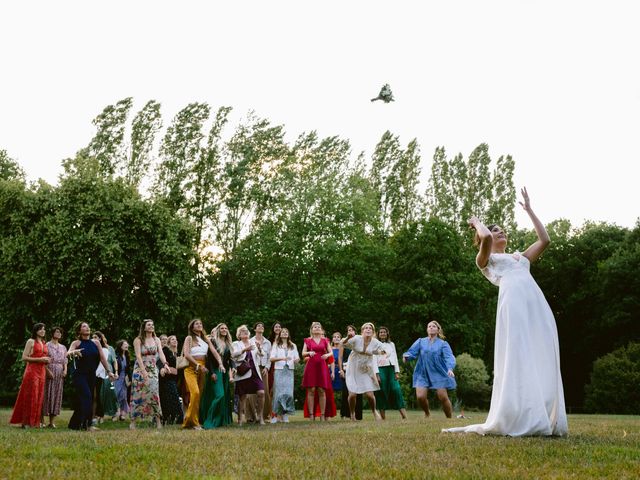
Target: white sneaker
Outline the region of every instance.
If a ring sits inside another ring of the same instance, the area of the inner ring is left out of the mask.
[[[288,415],[284,414],[286,415],[283,415],[283,422],[285,423],[289,423],[289,420]]]
[[[278,422],[278,421],[277,417],[273,417],[272,419],[271,417],[270,423],[274,424]]]

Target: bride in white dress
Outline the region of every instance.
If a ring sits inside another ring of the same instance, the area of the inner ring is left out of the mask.
[[[481,434],[516,436],[563,436],[568,433],[568,429],[560,367],[558,336],[554,316],[542,292],[529,272],[530,263],[536,260],[550,243],[549,237],[543,225],[531,209],[527,189],[522,189],[524,203],[520,202],[532,220],[538,240],[522,253],[505,254],[507,238],[503,230],[497,225],[485,226],[474,216],[468,222],[476,231],[476,241],[480,243],[476,263],[488,280],[499,287],[495,337],[494,378],[490,410],[485,423],[442,430],[446,432],[471,432]]]

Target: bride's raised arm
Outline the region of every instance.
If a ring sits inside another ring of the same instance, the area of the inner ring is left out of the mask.
[[[493,238],[491,233],[487,227],[476,217],[472,216],[468,221],[471,228],[475,229],[479,244],[479,251],[476,258],[476,263],[479,268],[486,268],[492,249]]]
[[[519,202],[531,219],[537,236],[538,240],[528,247],[523,254],[530,262],[534,262],[540,256],[550,243],[550,238],[544,226],[532,210],[530,204],[528,193],[526,187],[520,190],[523,197],[523,202]]]

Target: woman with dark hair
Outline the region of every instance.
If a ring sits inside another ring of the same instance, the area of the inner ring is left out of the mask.
[[[131,422],[128,428],[135,429],[137,420],[147,417],[155,419],[157,428],[162,428],[162,414],[159,395],[158,370],[156,363],[159,357],[164,368],[168,367],[167,362],[161,347],[161,342],[155,334],[154,322],[150,319],[144,319],[141,324],[139,334],[133,341],[136,360],[134,365],[132,381]]]
[[[399,382],[400,369],[395,345],[391,340],[388,327],[380,326],[378,329],[378,339],[383,345],[384,353],[376,356],[378,367],[378,379],[380,386],[380,390],[375,391],[376,402],[377,408],[383,420],[386,419],[385,410],[390,409],[399,410],[402,419],[406,419],[406,413],[404,400]]]
[[[60,414],[62,400],[64,381],[67,374],[67,349],[60,341],[63,335],[63,331],[61,327],[56,326],[52,328],[51,339],[47,344],[47,349],[50,359],[49,364],[45,366],[46,374],[45,393],[42,412],[43,422],[44,424],[44,417],[49,417],[49,422],[47,426],[50,428],[56,428],[54,421],[55,417]]]
[[[342,380],[340,414],[342,419],[350,419],[351,417],[350,409],[348,400],[349,394],[345,377],[345,373],[348,365],[348,360],[351,353],[351,350],[348,346],[341,343],[338,360],[339,375]],[[355,413],[355,420],[363,420],[363,403],[362,394],[356,394]],[[356,327],[348,324],[346,337],[352,337],[356,335]]]
[[[184,370],[184,376],[190,396],[189,404],[182,425],[183,428],[191,428],[197,430],[202,430],[199,416],[201,396],[204,390],[205,376],[208,372],[206,365],[206,359],[209,351],[218,363],[221,373],[225,371],[222,360],[209,339],[204,332],[203,322],[199,319],[192,319],[188,325],[188,335],[185,340],[183,346],[183,353],[189,364]]]
[[[96,369],[100,362],[108,370],[107,359],[98,340],[91,340],[91,330],[88,322],[80,322],[75,329],[77,338],[71,343],[68,354],[74,357],[74,367],[72,379],[76,392],[76,398],[74,412],[69,422],[69,428],[76,430],[98,430],[91,425],[93,415],[93,398],[96,380]],[[115,381],[115,375],[109,371],[108,377]]]
[[[428,400],[428,389],[435,390],[447,418],[452,418],[452,406],[448,396],[447,390],[451,390],[456,388],[453,370],[456,364],[456,360],[449,345],[445,340],[443,329],[437,321],[430,321],[427,326],[427,337],[417,339],[407,352],[403,354],[403,361],[418,359],[413,374],[413,386],[416,390],[416,398],[426,417],[430,416]]]
[[[19,425],[23,428],[38,427],[40,426],[46,376],[46,367],[50,362],[45,337],[46,332],[44,323],[36,323],[32,330],[32,336],[26,343],[22,356],[22,360],[27,363],[20,388],[10,421],[11,425]]]
[[[281,333],[272,347],[270,359],[275,368],[275,383],[278,387],[278,391],[277,396],[273,396],[272,407],[277,416],[276,421],[287,423],[289,422],[288,415],[295,413],[294,395],[294,373],[295,365],[300,360],[297,347],[290,338],[288,329],[282,328]]]
[[[129,412],[129,388],[131,384],[130,359],[129,354],[129,345],[127,341],[121,338],[116,344],[116,357],[118,377],[115,381],[115,390],[118,406],[118,412],[117,414],[120,421],[124,421]]]
[[[183,412],[178,391],[177,382],[178,371],[176,367],[178,351],[178,342],[176,335],[171,335],[167,337],[167,345],[161,348],[167,361],[168,367],[160,369],[159,390],[160,398],[163,415],[163,424],[182,424],[183,420]]]
[[[521,191],[523,200],[520,204],[531,219],[538,239],[523,252],[506,253],[507,237],[503,229],[496,225],[484,226],[477,217],[470,217],[469,224],[475,231],[479,251],[476,257],[476,265],[490,282],[499,287],[496,318],[494,360],[494,381],[489,414],[485,423],[451,429],[447,431],[514,436],[565,436],[568,431],[561,374],[558,335],[554,315],[543,294],[530,272],[530,264],[537,260],[551,242],[543,224],[531,209],[528,191],[524,187]]]
[[[276,322],[272,325],[269,340],[272,346],[275,344],[282,329],[283,328],[280,322]],[[275,393],[274,376],[275,372],[273,363],[271,363],[268,373],[268,383],[270,387],[270,393],[272,398],[275,398],[276,392]],[[277,423],[276,413],[271,409],[270,415],[271,419],[271,423]]]
[[[99,331],[94,331],[92,338],[100,342],[102,350],[107,358],[107,362],[109,366],[108,370],[99,364],[96,370],[96,395],[95,393],[96,403],[95,416],[98,422],[102,423],[104,416],[111,417],[114,422],[116,420],[117,406],[117,398],[114,385],[110,379],[108,373],[112,372],[117,378],[118,374],[116,357],[114,348],[109,346],[105,335]]]

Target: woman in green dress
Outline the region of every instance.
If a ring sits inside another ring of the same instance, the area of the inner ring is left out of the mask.
[[[101,364],[97,367],[96,376],[102,380],[96,384],[96,394],[99,398],[98,404],[100,408],[95,412],[98,419],[98,423],[102,423],[102,417],[110,417],[113,421],[117,420],[118,404],[115,388],[115,384],[109,379],[109,372],[118,377],[118,365],[114,348],[108,344],[106,336],[101,331],[95,331],[93,337],[94,339],[99,341],[106,358],[109,368],[107,372]]]
[[[201,423],[204,429],[211,429],[232,424],[233,398],[230,391],[229,373],[231,369],[231,361],[232,339],[226,324],[221,323],[214,328],[210,337],[212,343],[220,355],[224,368],[224,372],[220,371],[218,362],[210,352],[207,356],[207,365],[208,372],[200,405],[200,415]]]

